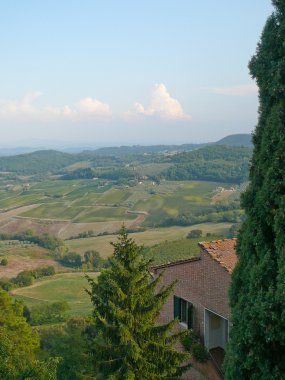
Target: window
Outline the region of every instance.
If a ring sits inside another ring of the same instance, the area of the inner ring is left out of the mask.
[[[185,300],[176,296],[174,296],[174,318],[178,318],[180,322],[186,324],[189,329],[193,329],[193,307],[192,303]]]

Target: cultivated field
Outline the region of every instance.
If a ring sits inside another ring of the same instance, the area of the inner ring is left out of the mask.
[[[204,210],[206,211],[211,204],[213,196],[215,195],[215,189],[221,185],[219,183],[200,181],[166,182],[154,188],[152,196],[145,200],[141,200],[136,203],[134,207],[135,210],[142,210],[148,212],[149,216],[146,220],[144,224],[150,226],[154,226],[164,218],[175,217],[182,213],[190,213],[195,214]],[[174,186],[170,191],[169,187],[170,185]]]
[[[174,218],[182,214],[187,214],[207,213],[217,200],[216,188],[221,184],[207,181],[163,181],[159,184],[145,180],[134,186],[116,186],[107,181],[89,180],[47,180],[45,181],[32,183],[24,191],[22,186],[6,187],[2,186],[0,193],[0,206],[2,213],[0,211],[0,231],[9,233],[31,229],[38,233],[48,232],[64,239],[82,232],[92,230],[96,234],[104,232],[112,233],[118,231],[123,222],[129,229],[142,225],[149,227],[155,227],[167,218]],[[222,197],[219,202],[228,202],[233,193],[226,191],[227,197]],[[133,214],[129,212],[143,212],[140,214]]]
[[[85,289],[89,287],[87,280],[82,272],[72,273],[59,274],[49,278],[38,281],[31,286],[17,289],[12,292],[13,296],[24,301],[29,307],[39,303],[50,303],[58,301],[66,301],[70,307],[70,315],[86,315],[92,312],[92,306],[89,295],[86,293]],[[89,277],[96,278],[98,273],[88,273]]]
[[[21,271],[34,269],[39,267],[48,266],[53,266],[57,272],[58,271],[67,270],[67,268],[62,266],[54,260],[49,256],[49,251],[36,245],[21,242],[17,241],[0,241],[0,260],[3,258],[7,258],[8,262],[8,266],[0,266],[0,278],[2,277],[11,278],[16,276]]]
[[[204,236],[198,240],[200,241],[207,240],[206,234],[209,233],[213,235],[226,236],[231,224],[227,223],[206,223],[197,225],[189,227],[175,227],[151,229],[137,233],[131,233],[130,236],[135,240],[137,244],[149,247],[162,242],[166,240],[170,242],[175,240],[184,239],[191,230],[196,229],[202,229]],[[100,236],[91,238],[68,240],[66,242],[67,247],[68,245],[70,251],[74,251],[83,255],[86,250],[97,250],[102,257],[106,258],[112,255],[113,248],[110,242],[116,240],[116,235],[108,235],[106,236]]]

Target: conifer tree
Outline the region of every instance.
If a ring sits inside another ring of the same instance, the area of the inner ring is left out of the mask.
[[[163,379],[180,379],[181,374],[190,366],[186,365],[181,366],[181,362],[188,358],[188,354],[177,351],[174,347],[175,342],[180,338],[183,333],[177,334],[171,334],[175,321],[165,325],[156,326],[156,322],[161,308],[173,289],[173,285],[157,291],[160,278],[153,279],[150,274],[151,261],[146,259],[142,253],[143,247],[136,245],[133,239],[129,238],[123,226],[116,243],[112,243],[114,247],[114,254],[111,260],[110,268],[103,270],[97,281],[89,280],[91,287],[90,295],[94,306],[94,326],[92,348],[95,366],[96,379],[156,380]]]
[[[227,380],[274,380],[285,379],[285,0],[273,0],[274,12],[269,18],[265,26],[255,55],[251,60],[249,66],[252,77],[256,80],[259,90],[259,121],[253,137],[254,149],[250,174],[250,185],[241,200],[246,214],[246,219],[240,232],[237,248],[239,262],[233,274],[230,295],[233,325],[226,357],[225,370]]]

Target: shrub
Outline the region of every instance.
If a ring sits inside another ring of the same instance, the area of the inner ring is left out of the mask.
[[[0,288],[1,288],[6,291],[10,291],[13,288],[14,284],[7,278],[1,278],[0,281]]]
[[[82,262],[80,254],[78,254],[74,252],[69,252],[60,259],[62,260],[60,260],[63,265],[76,268],[80,268],[82,266]]]
[[[17,277],[12,279],[13,283],[21,287],[29,286],[33,284],[34,277],[31,275],[30,271],[24,271],[22,272],[21,272],[16,276]]]
[[[34,277],[36,279],[43,278],[41,277],[51,276],[55,274],[55,270],[53,266],[48,266],[46,267],[40,267],[33,270],[29,271],[32,277]]]
[[[189,334],[182,339],[182,343],[185,349],[189,351],[191,351],[192,346],[196,343],[198,342],[198,337],[191,331],[189,331]]]
[[[187,237],[188,239],[191,238],[198,238],[202,236],[202,230],[198,229],[194,229],[188,233]]]
[[[196,361],[202,363],[207,361],[208,357],[208,353],[205,347],[200,343],[196,343],[192,345],[191,351]]]
[[[8,264],[8,262],[7,258],[3,258],[0,263],[0,265],[5,266],[9,265]]]
[[[92,269],[100,269],[102,266],[104,261],[101,257],[99,253],[95,250],[89,250],[84,253],[84,256],[85,264],[87,264],[87,268],[88,267]]]
[[[57,323],[66,321],[67,317],[67,313],[70,308],[66,301],[60,301],[49,304],[39,304],[31,307],[29,311],[29,323],[32,325],[40,325],[52,323]]]

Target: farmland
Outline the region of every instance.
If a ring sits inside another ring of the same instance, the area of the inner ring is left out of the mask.
[[[84,275],[81,271],[80,273],[66,273],[56,275],[51,278],[39,281],[29,287],[17,289],[13,291],[13,296],[20,300],[22,300],[26,303],[28,307],[40,303],[50,303],[60,301],[66,301],[70,308],[70,315],[76,316],[90,314],[92,307],[89,296],[84,289],[88,288],[88,283]],[[99,273],[87,273],[90,277],[95,278]]]
[[[228,223],[220,223],[216,224],[206,223],[205,224],[197,225],[190,227],[171,227],[165,228],[149,229],[143,232],[135,233],[131,233],[130,236],[135,240],[137,244],[149,247],[167,241],[169,242],[186,238],[187,234],[194,229],[201,229],[204,236],[199,239],[199,241],[206,239],[206,234],[222,236],[226,236],[229,228],[232,225]],[[116,235],[106,235],[108,236],[103,236],[81,239],[68,240],[66,243],[70,251],[73,251],[83,255],[85,251],[93,249],[97,250],[103,258],[109,257],[113,251],[113,246],[109,243],[116,240]]]
[[[36,245],[17,241],[0,241],[0,260],[5,257],[8,261],[8,266],[0,266],[0,278],[5,277],[9,278],[14,277],[20,272],[24,270],[28,270],[36,268],[50,265],[54,267],[58,271],[67,270],[58,263],[49,255],[49,251]]]
[[[43,232],[57,233],[60,237],[67,238],[72,235],[76,235],[76,231],[91,230],[99,233],[104,232],[116,232],[119,226],[113,227],[114,222],[120,224],[124,223],[130,227],[141,223],[146,227],[158,227],[174,218],[174,222],[169,223],[174,225],[176,219],[185,214],[196,218],[215,210],[216,203],[225,205],[230,202],[233,195],[229,193],[227,197],[217,198],[216,190],[221,184],[216,182],[198,181],[163,181],[156,183],[147,180],[139,182],[133,186],[119,186],[109,181],[103,183],[98,180],[73,180],[69,181],[55,180],[46,181],[32,183],[28,190],[17,189],[16,193],[9,190],[0,189],[0,205],[3,211],[0,215],[0,232],[9,232],[9,228],[22,230],[30,223],[30,228],[38,230],[40,225]],[[135,222],[138,217],[136,212],[145,214],[145,218],[140,218],[139,222]],[[31,206],[26,209],[20,209],[24,205]],[[12,217],[8,216],[10,211],[14,209]],[[56,228],[53,224],[62,223]],[[201,220],[197,219],[196,224]]]
[[[0,243],[0,259],[7,259],[7,265],[0,265],[0,277],[10,279],[14,296],[31,306],[40,303],[51,303],[57,301],[66,301],[71,308],[70,315],[87,315],[91,310],[91,303],[84,289],[87,283],[82,270],[88,267],[83,255],[87,251],[98,251],[102,259],[107,259],[112,255],[113,247],[110,242],[114,241],[123,223],[137,244],[144,246],[144,254],[153,260],[154,265],[192,257],[199,254],[198,241],[208,240],[229,236],[231,227],[242,220],[243,214],[239,205],[239,198],[247,183],[240,181],[246,177],[246,163],[250,154],[250,148],[236,148],[206,147],[197,151],[171,154],[145,152],[140,154],[122,155],[124,148],[112,151],[119,156],[96,154],[92,151],[76,155],[62,154],[55,152],[36,152],[29,155],[2,159],[2,172],[0,176],[0,233],[4,239]],[[15,240],[15,234],[30,230],[35,236],[45,234],[61,239],[64,254],[81,255],[81,266],[74,269],[56,252],[39,246],[23,239]],[[19,273],[48,265],[55,267],[56,275],[40,280],[35,278],[31,286],[15,288],[13,280]],[[198,238],[186,238],[192,230],[200,230],[203,235]]]

